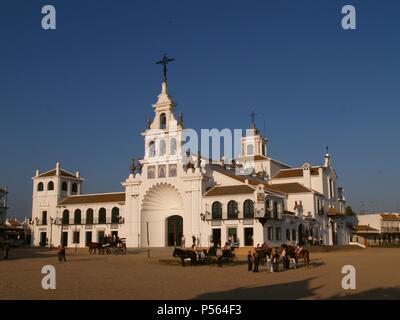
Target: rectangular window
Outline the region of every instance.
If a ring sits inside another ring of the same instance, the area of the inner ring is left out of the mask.
[[[273,227],[268,227],[267,231],[268,233],[268,239],[269,241],[273,241]]]
[[[42,225],[47,225],[47,211],[43,211],[42,214]]]
[[[276,240],[279,241],[281,240],[281,229],[280,227],[276,227]]]
[[[166,176],[166,167],[165,165],[161,165],[159,166],[158,167],[158,178],[165,178]]]
[[[292,240],[290,238],[290,229],[286,229],[286,240],[290,240],[288,241]]]
[[[169,177],[176,177],[177,175],[177,165],[175,164],[170,164],[169,167]]]
[[[154,179],[155,177],[155,166],[149,166],[147,170],[147,178],[150,179]]]
[[[330,198],[333,198],[334,197],[333,190],[333,180],[331,179],[329,179],[329,190]]]
[[[292,229],[292,241],[296,241],[296,230],[294,229]]]
[[[79,244],[80,242],[80,232],[78,231],[74,231],[73,234],[73,243],[75,244]]]

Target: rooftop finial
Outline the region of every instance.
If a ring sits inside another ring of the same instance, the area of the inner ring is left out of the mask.
[[[156,62],[156,64],[162,64],[163,66],[163,82],[167,82],[167,64],[173,61],[174,61],[174,59],[167,56],[167,54],[164,54],[164,55],[160,61]]]
[[[251,118],[251,128],[255,129],[256,128],[255,119],[255,118],[257,114],[253,111],[249,114]]]

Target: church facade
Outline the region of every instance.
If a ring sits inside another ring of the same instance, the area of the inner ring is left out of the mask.
[[[33,180],[33,199],[32,210],[33,246],[57,246],[61,243],[69,247],[84,247],[91,242],[101,242],[105,235],[116,235],[127,240],[127,247],[160,247],[181,245],[182,235],[186,240],[184,245],[189,246],[194,242],[198,246],[205,247],[213,243],[223,244],[230,239],[242,246],[254,246],[263,242],[273,245],[278,245],[289,240],[293,243],[306,241],[311,239],[327,245],[348,244],[351,232],[344,219],[345,203],[343,191],[338,185],[337,175],[332,165],[331,155],[326,151],[323,165],[315,166],[306,163],[299,167],[292,167],[270,157],[267,151],[267,139],[261,135],[254,123],[241,140],[241,154],[234,159],[213,161],[183,149],[185,132],[182,116],[175,117],[175,103],[169,94],[165,76],[157,102],[153,105],[154,119],[148,119],[146,129],[142,134],[144,141],[144,157],[136,164],[132,162],[131,173],[122,184],[124,191],[98,194],[83,194],[82,190],[84,181],[79,172],[74,173],[64,170],[58,162],[54,169],[44,172],[37,170]]]

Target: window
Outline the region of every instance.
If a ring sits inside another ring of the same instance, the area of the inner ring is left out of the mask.
[[[268,239],[269,241],[273,241],[273,227],[268,227],[267,231],[268,233]]]
[[[149,166],[147,170],[147,178],[150,179],[154,179],[155,177],[155,166]]]
[[[166,142],[163,138],[161,141],[160,139],[159,146],[159,156],[165,156],[166,152]]]
[[[64,225],[68,225],[69,223],[69,212],[68,210],[64,210],[63,212],[62,219],[62,224]]]
[[[111,219],[111,223],[116,224],[119,222],[119,208],[115,207],[112,210]]]
[[[177,151],[176,148],[177,150],[177,143],[175,138],[172,138],[170,142],[170,154],[172,155],[176,155]]]
[[[274,219],[278,219],[278,204],[275,200],[273,203],[273,217]]]
[[[148,153],[149,157],[155,157],[155,142],[153,141],[152,140],[149,144],[149,149]]]
[[[281,229],[280,227],[276,227],[276,240],[279,241],[281,240]]]
[[[93,209],[89,208],[88,210],[87,208],[86,215],[86,224],[93,224],[94,220],[93,222],[94,213]]]
[[[106,224],[106,210],[105,208],[101,208],[99,211],[99,215],[98,222],[100,224]]]
[[[81,224],[81,211],[80,209],[76,209],[74,213],[74,224]]]
[[[169,166],[169,177],[176,177],[177,175],[177,166],[176,164],[172,164],[170,165]]]
[[[167,123],[166,114],[164,113],[163,112],[160,116],[160,129],[166,129],[167,127]]]
[[[290,229],[286,229],[286,240],[290,240],[288,241],[292,240],[290,238]]]
[[[228,209],[227,211],[228,215],[228,219],[238,219],[238,205],[236,201],[233,200],[228,203]]]
[[[254,218],[254,204],[252,200],[246,200],[243,205],[243,212],[244,218]]]
[[[47,189],[49,191],[55,190],[54,189],[54,183],[55,182],[52,181],[48,182]]]
[[[47,211],[43,211],[42,214],[42,220],[41,218],[42,225],[47,225]]]
[[[252,156],[254,153],[254,148],[253,144],[249,144],[248,146],[247,144],[247,156]]]
[[[267,197],[265,200],[265,214],[267,217],[271,217],[270,206],[270,201]]]
[[[330,198],[333,198],[334,197],[333,188],[333,180],[331,179],[329,179],[329,190]]]
[[[222,219],[222,206],[220,202],[217,201],[212,204],[212,219],[213,219],[217,220]]]
[[[62,184],[62,191],[68,191],[68,186],[67,182],[64,181]]]
[[[78,188],[76,183],[74,183],[72,184],[71,193],[76,194],[78,192]]]
[[[73,243],[75,244],[79,244],[80,242],[80,232],[78,231],[74,231],[73,234]]]
[[[158,167],[158,178],[165,178],[166,176],[166,167],[165,165],[161,165],[159,166]]]
[[[39,182],[37,186],[37,191],[39,191],[39,192],[44,190],[44,186],[42,182]]]
[[[292,241],[296,241],[296,230],[294,229],[292,229]]]

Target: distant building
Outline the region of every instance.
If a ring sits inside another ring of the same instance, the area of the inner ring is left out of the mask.
[[[376,213],[372,214],[368,214],[358,215],[358,224],[355,228],[352,240],[368,246],[376,246],[390,244],[400,243],[400,214],[396,213]]]
[[[5,222],[5,221],[7,217],[7,208],[8,210],[7,203],[7,197],[8,193],[7,188],[0,188],[0,224]]]

